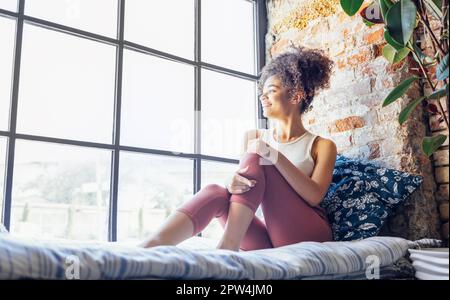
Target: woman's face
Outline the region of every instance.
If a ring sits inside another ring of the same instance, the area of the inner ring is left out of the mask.
[[[273,75],[266,80],[264,84],[262,94],[260,97],[261,104],[263,108],[263,115],[268,118],[278,119],[283,118],[290,115],[298,115],[299,107],[299,101],[302,100],[298,97],[290,97],[288,89],[282,86],[281,80],[275,75]]]

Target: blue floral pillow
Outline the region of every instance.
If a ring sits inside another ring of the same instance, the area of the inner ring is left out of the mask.
[[[333,175],[333,179],[329,189],[320,205],[326,209],[335,241],[357,240],[377,235],[386,219],[391,215],[395,208],[419,187],[423,181],[423,177],[419,175],[414,175],[396,170],[377,166],[369,162],[350,158],[338,154]]]

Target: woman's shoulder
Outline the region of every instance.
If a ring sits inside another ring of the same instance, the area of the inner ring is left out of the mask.
[[[316,138],[314,139],[311,151],[312,158],[313,158],[315,162],[319,151],[323,149],[336,149],[336,145],[333,140],[326,138],[323,137],[319,135],[315,135]]]

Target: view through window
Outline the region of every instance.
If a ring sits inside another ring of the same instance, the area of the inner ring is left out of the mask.
[[[257,127],[258,109],[256,90],[258,53],[264,52],[257,46],[256,1],[244,0],[146,0],[107,1],[99,0],[0,0],[0,180],[0,204],[2,220],[13,233],[25,236],[87,240],[114,240],[138,242],[156,231],[176,208],[208,183],[223,184],[236,171],[244,131]],[[216,219],[201,235],[218,239],[223,231]]]

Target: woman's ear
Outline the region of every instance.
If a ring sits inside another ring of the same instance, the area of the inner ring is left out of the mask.
[[[293,95],[291,99],[291,103],[295,104],[296,105],[300,104],[301,101],[305,98],[305,94],[303,90],[297,90]]]

